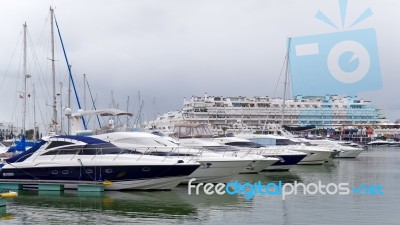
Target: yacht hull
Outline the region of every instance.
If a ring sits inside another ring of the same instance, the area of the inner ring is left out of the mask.
[[[15,180],[19,182],[27,180],[29,184],[36,184],[54,181],[58,183],[64,182],[66,184],[65,188],[70,188],[75,189],[79,183],[96,182],[101,184],[105,181],[109,181],[110,185],[105,185],[105,190],[168,190],[174,188],[190,174],[197,169],[200,165],[180,165],[158,166],[151,165],[129,166],[110,166],[105,165],[96,167],[90,166],[81,167],[77,166],[53,167],[33,167],[3,168],[1,172],[1,179],[9,181]]]
[[[267,156],[274,157],[281,159],[270,166],[264,169],[263,171],[285,171],[290,170],[293,166],[297,164],[307,156],[304,154],[298,155],[290,154],[286,155],[284,154],[281,154],[277,155],[264,155],[264,157],[269,157]]]
[[[339,154],[334,157],[336,158],[355,158],[364,151],[362,150],[364,149],[359,149],[357,150],[342,150]]]
[[[205,160],[203,159],[198,161],[202,165],[197,169],[191,174],[190,174],[185,182],[189,182],[188,181],[193,178],[197,179],[192,183],[226,183],[230,181],[233,175],[236,175],[253,162],[250,160],[240,160],[228,161],[220,160],[222,161],[214,160]]]
[[[331,155],[331,153],[329,152],[313,152],[315,153],[311,153],[308,155],[302,160],[297,164],[299,165],[321,165],[327,161],[328,161]]]
[[[240,174],[251,174],[258,173],[268,168],[279,160],[280,159],[268,157],[266,157],[265,160],[261,159],[262,160],[257,160],[251,165],[247,167],[242,171],[241,170]]]
[[[298,164],[299,165],[320,165],[327,161],[331,158],[334,153],[338,153],[337,152],[331,151],[306,149],[307,148],[301,148],[303,149],[295,150],[305,153],[307,153],[307,156],[301,160]]]

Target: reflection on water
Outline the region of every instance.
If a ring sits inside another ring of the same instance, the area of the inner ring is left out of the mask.
[[[100,193],[79,193],[75,191],[69,191],[61,192],[24,190],[19,192],[19,196],[10,202],[11,209],[14,206],[21,208],[33,208],[46,211],[46,209],[57,210],[65,210],[69,213],[90,212],[98,212],[103,214],[118,215],[134,218],[140,217],[159,218],[173,218],[181,216],[191,216],[196,215],[197,211],[190,203],[180,197],[178,193],[173,191],[163,192],[120,192],[116,191]]]
[[[147,222],[152,223],[160,219],[172,222],[181,219],[196,221],[201,220],[208,217],[207,212],[203,212],[200,218],[198,208],[221,209],[247,207],[251,205],[251,201],[247,201],[239,196],[223,195],[210,196],[201,192],[189,196],[187,190],[186,186],[182,185],[171,191],[157,191],[152,192],[142,191],[123,192],[115,191],[111,191],[102,193],[80,192],[69,190],[63,192],[55,191],[48,191],[26,190],[19,191],[19,197],[8,200],[7,212],[0,213],[3,217],[0,220],[8,220],[17,224],[21,223],[28,224],[51,222],[57,223],[62,221],[65,216],[69,218],[67,223],[91,223],[96,224],[100,221],[104,224],[110,224],[116,221],[133,222]],[[36,216],[31,216],[33,212]],[[60,214],[65,215],[60,218]]]
[[[268,182],[275,182],[282,181],[282,183],[293,183],[296,181],[301,182],[302,180],[302,179],[296,172],[292,171],[283,171],[281,172],[264,172],[260,174],[264,176],[264,177],[268,179]]]
[[[18,197],[8,200],[7,212],[0,212],[0,223],[17,224],[112,224],[118,223],[177,224],[239,224],[260,223],[285,224],[397,224],[400,198],[397,188],[400,178],[400,149],[391,148],[371,150],[364,152],[356,159],[336,159],[331,162],[318,166],[297,166],[287,172],[267,172],[259,174],[239,174],[233,179],[243,182],[255,182],[260,181],[265,184],[271,182],[295,183],[295,181],[305,183],[315,182],[330,183],[348,182],[352,185],[366,185],[379,184],[383,186],[384,195],[376,196],[358,195],[352,194],[347,196],[309,195],[288,196],[287,200],[282,200],[281,196],[257,195],[247,201],[244,196],[230,195],[207,195],[201,191],[198,196],[194,193],[188,195],[187,185],[181,185],[172,191],[150,192],[127,192],[81,193],[74,191],[57,192],[28,190],[20,191]]]

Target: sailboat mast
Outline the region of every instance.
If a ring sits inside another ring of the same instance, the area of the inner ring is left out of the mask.
[[[284,82],[284,86],[282,108],[281,122],[281,126],[282,128],[284,124],[285,110],[286,98],[287,88],[289,72],[289,59],[290,45],[291,39],[289,36],[288,43],[288,48],[286,56],[286,70]]]
[[[68,85],[68,106],[67,108],[71,109],[71,79],[69,76]],[[70,127],[71,123],[69,118],[68,116],[67,125],[67,133],[69,136],[70,132]],[[69,67],[71,67],[70,65]]]
[[[26,21],[23,25],[23,64],[24,83],[24,88],[23,103],[24,107],[23,112],[23,133],[21,134],[25,135],[26,133],[26,97],[27,97],[26,93],[26,89],[27,71],[27,56],[26,47],[27,49],[26,42],[26,34],[27,28]]]
[[[57,124],[57,114],[56,95],[56,88],[55,69],[55,63],[54,54],[55,50],[54,43],[54,27],[53,23],[54,17],[54,11],[51,7],[50,9],[51,19],[50,21],[51,25],[51,48],[52,54],[51,58],[52,64],[52,90],[53,94],[52,99],[53,99],[52,104],[53,109],[52,120],[52,124],[55,125]],[[57,133],[57,129],[53,130]]]
[[[26,21],[23,25],[23,35],[24,33],[23,38],[23,71],[24,77],[27,73],[27,45],[26,38],[27,28]]]
[[[36,126],[36,95],[35,86],[33,83],[33,107],[34,125],[33,136],[33,140],[36,140],[37,133]]]
[[[64,133],[63,126],[63,119],[62,114],[63,110],[62,106],[63,108],[62,98],[63,98],[62,94],[63,88],[63,83],[61,82],[59,83],[60,87],[59,97],[60,101],[60,133]]]

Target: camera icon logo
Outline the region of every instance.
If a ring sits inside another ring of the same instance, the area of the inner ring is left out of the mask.
[[[323,96],[327,94],[335,94],[356,95],[361,92],[376,90],[382,88],[382,78],[380,70],[379,54],[377,44],[376,33],[373,28],[347,31],[291,38],[289,45],[289,60],[292,89],[294,95],[312,96]],[[368,9],[353,25],[363,20],[373,13]],[[323,21],[328,24],[335,26],[334,24],[328,21],[326,17],[323,17]]]
[[[345,83],[354,83],[359,81],[364,78],[367,74],[369,70],[370,66],[370,57],[368,52],[363,45],[357,42],[353,41],[342,41],[334,46],[329,53],[327,61],[329,71],[331,75],[339,81]]]

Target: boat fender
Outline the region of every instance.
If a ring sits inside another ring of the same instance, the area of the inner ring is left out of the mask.
[[[103,185],[106,186],[113,184],[111,181],[107,181],[107,180],[103,182]]]

